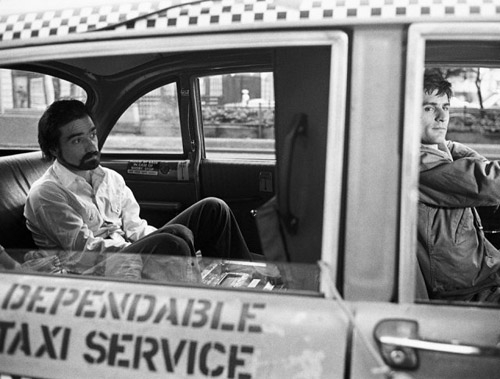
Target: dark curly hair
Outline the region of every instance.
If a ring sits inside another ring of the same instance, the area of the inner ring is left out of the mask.
[[[448,95],[447,96],[449,100],[452,95],[451,83],[445,79],[439,69],[426,69],[424,75],[424,89],[425,93],[430,94],[437,90],[437,95],[441,96],[444,94]]]
[[[56,158],[51,151],[55,150],[58,147],[60,135],[60,128],[65,125],[71,122],[88,116],[93,120],[92,115],[85,105],[85,104],[80,101],[72,99],[68,99],[66,100],[59,100],[54,102],[45,110],[38,123],[38,141],[45,160],[51,161]]]

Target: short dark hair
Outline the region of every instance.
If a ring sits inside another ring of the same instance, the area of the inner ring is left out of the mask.
[[[85,105],[85,104],[80,101],[72,99],[54,101],[45,111],[38,122],[38,141],[43,154],[43,159],[51,161],[56,158],[53,154],[51,150],[55,150],[58,147],[60,135],[60,128],[65,125],[73,121],[87,117],[92,119],[92,115]]]
[[[449,100],[452,95],[451,83],[445,79],[439,69],[426,69],[424,75],[424,89],[425,93],[430,94],[437,90],[437,95],[441,96],[446,94]]]

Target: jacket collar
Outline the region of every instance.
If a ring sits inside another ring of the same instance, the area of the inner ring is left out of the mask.
[[[436,149],[435,145],[431,145],[421,144],[421,157],[426,155],[430,156],[434,156],[436,158],[443,158],[448,160],[453,161],[452,155],[450,151],[449,147],[451,143],[450,141],[446,141],[443,143],[438,144]]]

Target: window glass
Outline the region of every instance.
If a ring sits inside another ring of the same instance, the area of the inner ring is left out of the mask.
[[[465,164],[453,166],[442,164],[449,162],[446,154],[436,153],[431,142],[421,146],[420,171],[420,200],[418,204],[418,237],[419,277],[418,292],[434,299],[443,299],[479,302],[497,302],[498,298],[487,279],[468,279],[480,277],[479,272],[484,272],[492,267],[484,256],[492,259],[490,252],[500,248],[500,226],[498,208],[492,204],[493,173],[482,159],[472,159],[478,157],[469,148],[490,159],[500,159],[498,145],[500,138],[500,69],[489,67],[441,67],[427,66],[434,71],[438,71],[451,85],[452,95],[450,99],[449,118],[446,140],[452,143],[461,142],[465,147],[456,144],[448,145],[450,157],[454,161],[470,162],[470,166]],[[423,106],[424,133],[426,138],[439,142],[436,130],[439,122],[447,123],[442,113],[434,110],[427,117]],[[447,98],[437,101],[436,109],[443,108]],[[437,233],[441,236],[439,240],[434,240],[428,236]],[[487,239],[493,246],[486,244]],[[465,258],[458,258],[462,253]]]
[[[183,153],[176,83],[171,83],[154,90],[141,97],[128,108],[119,119],[104,143],[102,151],[109,153],[123,152],[132,153],[164,153],[179,154]]]
[[[271,262],[252,262],[200,257],[190,258],[166,254],[148,256],[147,259],[141,258],[140,254],[126,254],[85,252],[86,260],[81,260],[81,252],[71,251],[55,251],[45,250],[41,255],[36,251],[22,252],[25,261],[15,266],[11,257],[18,257],[21,252],[11,249],[7,251],[0,249],[0,273],[9,271],[50,275],[80,275],[84,277],[90,277],[99,276],[111,279],[119,277],[123,280],[159,283],[174,283],[188,285],[200,285],[208,287],[230,288],[244,290],[255,290],[292,293],[297,292],[318,296],[321,271],[317,264],[298,264]]]
[[[500,139],[500,68],[472,67],[455,67],[442,69],[444,75],[452,84],[453,96],[450,102],[450,121],[448,129],[447,139],[465,143],[479,151],[489,158],[500,158],[500,153],[498,146]]]
[[[274,159],[274,117],[275,111],[273,74],[269,72],[248,72],[201,77],[199,81],[202,106],[203,129],[205,138],[206,156],[210,158],[224,157],[233,158],[257,158]]]
[[[85,92],[81,87],[62,79],[38,73],[18,70],[0,69],[0,148],[39,148],[37,137],[37,129],[38,121],[44,111],[53,101],[65,98],[73,98],[85,102],[87,97]]]

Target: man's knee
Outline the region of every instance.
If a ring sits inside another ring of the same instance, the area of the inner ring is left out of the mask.
[[[229,207],[225,201],[221,199],[214,197],[208,197],[199,201],[198,203],[202,206],[211,211],[214,211],[218,213],[229,213],[230,211]]]
[[[188,240],[192,240],[193,238],[193,234],[191,230],[186,226],[181,224],[166,224],[166,225],[162,227],[158,230],[156,234],[164,233],[166,234],[170,234],[176,236],[181,237],[187,241]]]
[[[179,224],[168,224],[157,230],[159,231],[155,234],[169,234],[180,238],[185,241],[189,248],[192,256],[194,254],[194,236],[192,231],[187,227],[183,225]]]
[[[149,253],[155,255],[167,255],[188,256],[192,255],[191,249],[188,243],[181,237],[168,233],[160,233],[144,237],[147,239],[146,241],[150,250]]]

